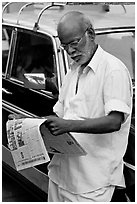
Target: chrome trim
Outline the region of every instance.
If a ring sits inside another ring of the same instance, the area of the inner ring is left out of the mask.
[[[30,88],[29,88],[31,91],[39,94],[47,97],[50,99],[54,99],[54,97],[52,93],[53,92],[51,92],[44,90],[37,90]],[[14,84],[18,83],[18,86],[24,87],[23,82],[19,80],[12,77],[10,77],[10,82],[11,80]]]
[[[22,6],[20,9],[18,13],[17,20],[17,24],[19,24],[19,17],[22,12],[25,8],[34,4],[36,3],[33,2],[29,2],[31,3],[28,3]]]
[[[14,105],[3,100],[2,101],[2,107],[3,109],[12,113],[21,114],[27,117],[39,117],[37,115],[33,114],[22,109]]]
[[[58,86],[60,92],[61,84],[61,73],[60,68],[61,70],[59,63],[59,56],[58,52],[57,41],[56,42],[55,38],[51,37],[54,39],[53,42],[54,49],[55,55],[56,64],[57,68],[57,72]]]
[[[44,4],[41,2],[32,2],[28,3],[22,6],[19,11],[18,14],[17,21],[18,26],[19,24],[19,17],[24,9],[30,6],[37,4]]]
[[[6,9],[6,7],[7,9],[9,5],[13,3],[17,3],[15,2],[10,2],[8,3],[3,7],[2,12],[2,21],[3,23],[3,18],[4,12]]]
[[[131,27],[121,27],[107,28],[101,28],[95,29],[95,33],[98,35],[99,34],[109,33],[124,32],[130,32],[135,31],[135,27],[133,26],[129,26]]]
[[[9,94],[11,94],[12,96],[13,93],[4,88],[2,88],[2,93]]]
[[[125,166],[133,170],[134,172],[135,170],[135,166],[129,163],[125,162],[124,161]]]
[[[17,38],[17,30],[16,27],[13,31],[12,29],[12,33],[10,42],[10,46],[8,56],[6,67],[5,75],[7,79],[9,77],[11,72],[11,68],[13,64],[13,57],[12,56],[14,55],[15,51],[16,44]]]
[[[52,7],[56,7],[57,6],[61,7],[65,5],[58,4],[54,4],[54,2],[51,2],[51,4],[45,7],[39,12],[37,20],[35,23],[33,30],[36,31],[39,29],[39,22],[42,15],[46,10]]]
[[[66,70],[68,71],[69,70],[69,66],[67,54],[65,50],[63,50],[64,57],[66,64]]]

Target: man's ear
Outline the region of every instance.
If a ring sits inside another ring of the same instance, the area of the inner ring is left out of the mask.
[[[95,38],[95,33],[93,29],[91,28],[89,29],[88,30],[88,35],[90,36],[91,40],[94,40]]]
[[[91,39],[94,40],[95,40],[95,34],[94,32],[91,36]]]

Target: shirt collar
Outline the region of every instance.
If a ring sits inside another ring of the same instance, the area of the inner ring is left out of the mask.
[[[102,49],[98,44],[98,47],[91,60],[87,66],[88,67],[90,67],[95,73],[97,71],[98,65],[100,62],[101,57],[100,59],[101,55],[102,57]]]

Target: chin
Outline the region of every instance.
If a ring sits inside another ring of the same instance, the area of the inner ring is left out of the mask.
[[[82,57],[78,60],[76,62],[74,59],[75,63],[77,63],[78,66],[81,65],[85,64],[88,60],[87,57],[84,56]]]
[[[83,64],[79,59],[79,61],[75,61],[75,64],[76,62],[78,66],[79,66]]]
[[[86,63],[88,61],[84,59],[83,60],[79,60],[79,62],[76,62],[80,65],[82,65]]]

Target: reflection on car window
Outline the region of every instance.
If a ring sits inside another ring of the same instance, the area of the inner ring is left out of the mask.
[[[3,28],[2,31],[2,72],[4,73],[6,69],[7,62],[9,51],[10,46],[11,34],[11,30],[9,29]]]
[[[51,39],[48,36],[43,38],[43,37],[38,36],[28,33],[23,32],[19,32],[18,35],[17,40],[17,44],[15,52],[15,58],[13,64],[12,77],[24,82],[25,79],[24,74],[27,73],[44,73],[46,79],[51,81],[57,86],[57,73],[55,64],[53,47]]]
[[[123,62],[127,67],[131,75],[132,79],[135,79],[135,37],[134,33],[130,32],[124,32],[120,33],[114,33],[99,35],[96,36],[96,40],[102,47],[105,50],[122,60]]]

